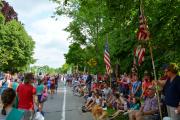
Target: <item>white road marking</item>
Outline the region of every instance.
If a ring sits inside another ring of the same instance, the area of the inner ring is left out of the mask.
[[[65,120],[65,114],[66,102],[66,88],[65,86],[63,91],[64,93],[63,105],[62,110],[62,119],[60,120]]]

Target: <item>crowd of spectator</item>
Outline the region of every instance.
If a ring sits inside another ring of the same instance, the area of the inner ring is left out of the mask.
[[[112,120],[119,116],[127,116],[131,120],[158,120],[162,118],[165,120],[180,120],[180,78],[178,75],[178,67],[174,64],[170,64],[164,68],[164,75],[160,79],[155,81],[149,72],[145,70],[142,80],[138,79],[138,75],[135,71],[128,74],[124,74],[117,77],[115,81],[108,80],[107,75],[103,76],[95,77],[91,74],[77,75],[72,76],[72,81],[73,91],[75,95],[82,96],[85,98],[85,104],[83,104],[82,109],[83,112],[93,111],[93,108],[99,106],[105,111],[110,108],[116,110],[116,111],[113,115],[109,115],[108,118]],[[111,87],[115,83],[117,87]],[[99,116],[98,120],[101,120],[102,116]]]
[[[0,85],[1,105],[2,103],[1,109],[0,120],[36,120],[37,115],[42,118],[44,119],[43,105],[46,100],[47,100],[48,94],[49,93],[50,94],[50,98],[53,99],[53,96],[56,90],[57,93],[57,91],[59,75],[44,75],[40,74],[35,76],[33,73],[17,74],[10,74],[10,72],[8,72],[4,74],[4,79],[0,81]]]

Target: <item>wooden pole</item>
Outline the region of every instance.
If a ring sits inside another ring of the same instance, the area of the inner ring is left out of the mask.
[[[157,82],[157,79],[155,67],[153,56],[152,49],[151,45],[149,44],[150,53],[152,62],[153,69],[155,82],[156,80]],[[156,91],[158,100],[158,104],[160,116],[160,119],[162,120],[162,114],[160,100],[160,96],[158,90],[158,86],[156,86]]]
[[[152,47],[149,41],[150,56],[151,55],[152,64],[154,76],[155,81],[157,81],[157,79],[155,67],[153,56],[152,49]],[[158,88],[156,85],[156,90],[158,102],[158,106],[160,115],[160,120],[162,120],[162,113],[161,109],[160,98],[158,90]],[[143,4],[143,0],[140,0],[140,10],[143,15],[145,22],[145,26],[146,28],[144,29],[148,30],[147,23],[147,22],[144,16],[144,10],[143,6],[144,8]],[[149,36],[148,38],[145,40],[149,40]],[[149,35],[149,32],[148,33]]]

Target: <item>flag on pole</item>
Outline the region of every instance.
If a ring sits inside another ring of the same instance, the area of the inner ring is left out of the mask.
[[[110,73],[111,68],[110,59],[109,50],[108,41],[106,41],[104,53],[104,60],[106,67],[106,71],[109,75]]]
[[[139,15],[139,28],[137,34],[137,39],[140,41],[145,41],[149,40],[149,35],[150,35],[147,24],[146,17],[144,16],[144,12],[142,4],[142,2],[141,0],[139,11],[140,15],[139,13],[140,17]],[[136,48],[135,47],[134,54],[134,60],[133,64],[136,65],[136,56],[138,59],[138,65],[140,66],[141,64],[144,60],[145,52],[145,48],[140,45]]]
[[[137,34],[137,39],[141,41],[145,41],[149,40],[149,35],[150,35],[147,24],[146,17],[144,15],[144,11],[142,5],[140,5],[139,14],[140,12],[139,21],[139,28]]]
[[[138,47],[134,49],[134,65],[136,65],[136,56],[138,59],[138,64],[140,67],[141,64],[144,60],[145,52],[145,48],[143,48],[140,44]]]

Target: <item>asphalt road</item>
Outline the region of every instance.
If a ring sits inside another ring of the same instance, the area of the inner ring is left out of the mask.
[[[50,98],[50,95],[47,101],[45,102],[43,111],[45,112],[45,120],[93,120],[90,112],[86,113],[82,113],[81,108],[82,105],[84,101],[82,97],[78,97],[73,95],[72,93],[72,89],[69,87],[64,86],[62,82],[61,82],[58,89],[58,92],[55,94],[54,95],[53,99]]]

